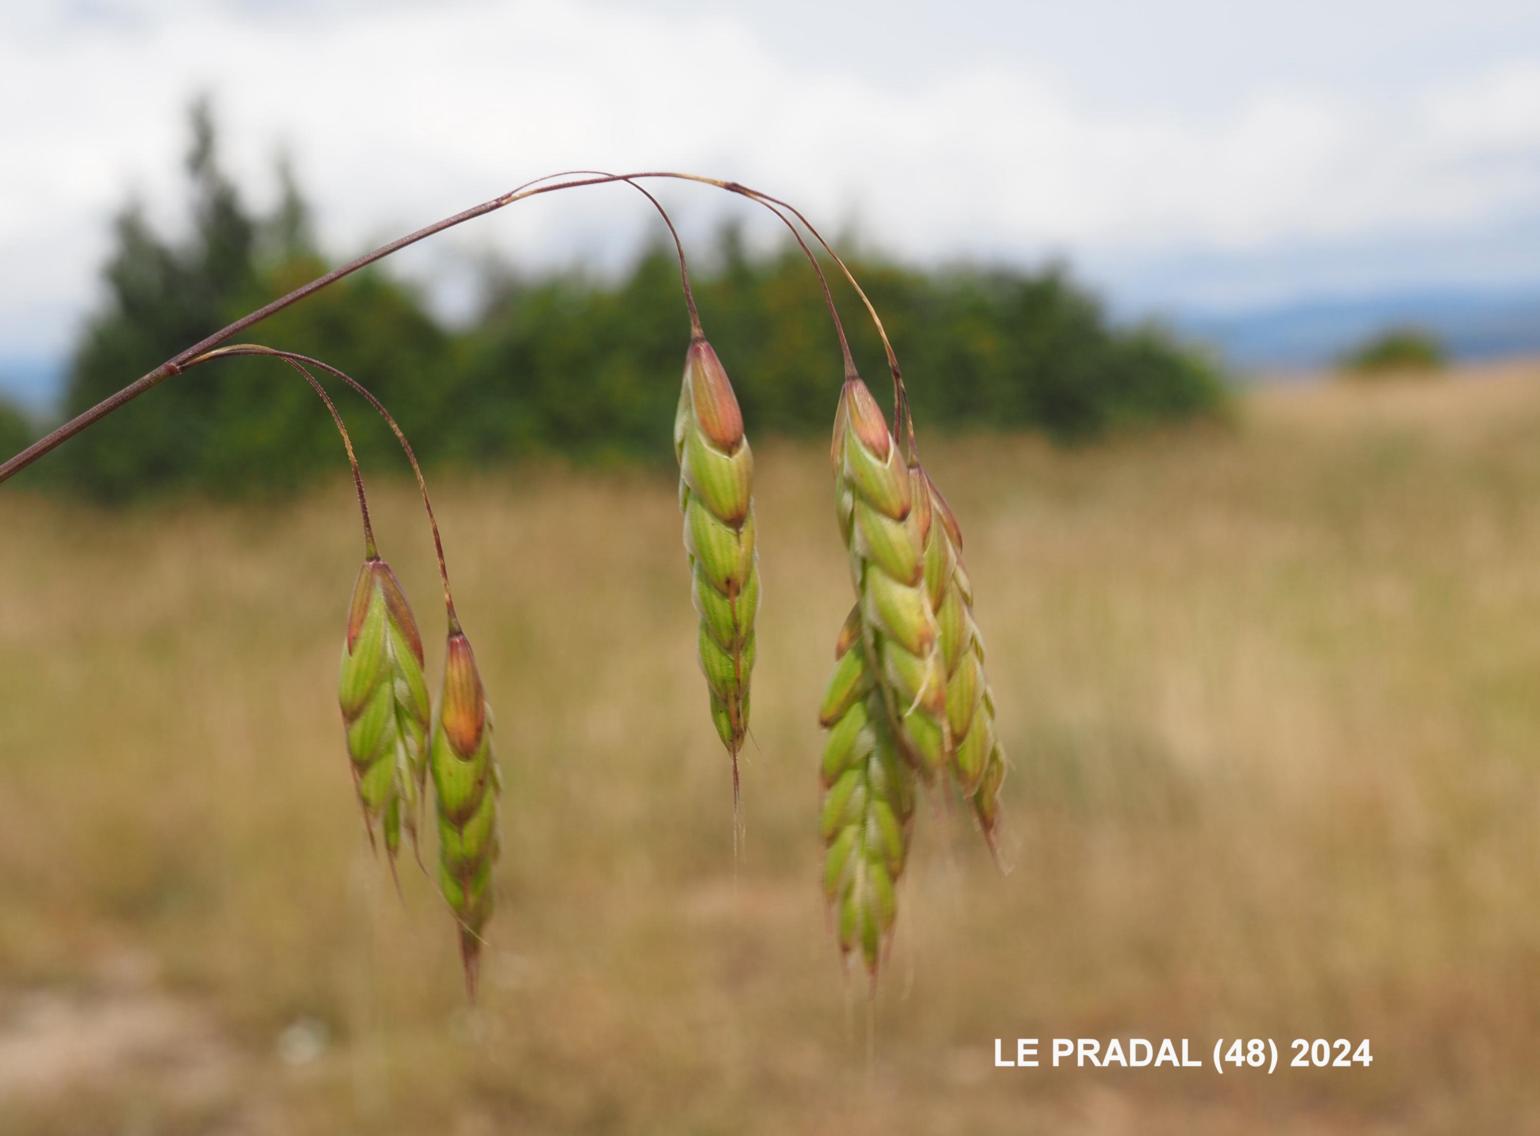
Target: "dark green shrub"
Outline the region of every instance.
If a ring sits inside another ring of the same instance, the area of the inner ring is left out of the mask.
[[[1448,361],[1441,341],[1432,332],[1414,327],[1391,328],[1372,337],[1342,357],[1341,367],[1346,376],[1358,378],[1403,374],[1434,374],[1444,370]]]

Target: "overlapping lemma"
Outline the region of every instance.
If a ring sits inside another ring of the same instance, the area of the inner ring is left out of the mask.
[[[915,484],[923,489],[929,503],[925,550],[926,588],[938,621],[942,657],[946,671],[946,700],[950,742],[948,766],[961,792],[970,798],[984,835],[993,848],[998,812],[998,795],[1007,765],[995,731],[995,707],[985,672],[985,648],[973,615],[974,593],[962,556],[962,535],[956,517],[929,475],[915,467]]]
[[[882,693],[867,663],[859,608],[851,609],[836,646],[836,666],[820,710],[820,722],[828,731],[819,772],[824,792],[820,825],[826,849],[823,886],[834,917],[841,953],[846,959],[858,948],[870,975],[876,978],[896,917],[895,886],[906,860],[916,792],[916,771],[899,750]]]
[[[371,558],[364,563],[354,589],[340,668],[339,698],[356,788],[372,840],[376,821],[380,823],[387,852],[394,862],[403,826],[416,838],[418,812],[424,780],[425,750],[430,717],[429,699],[423,675],[422,638],[397,578],[383,559]]]
[[[836,483],[838,521],[849,553],[865,643],[901,745],[928,780],[944,765],[948,748],[945,677],[937,622],[925,587],[924,558],[929,499],[906,466],[879,408],[863,382],[857,378],[845,382],[836,419],[832,449]]]
[[[492,723],[481,679],[469,641],[456,627],[449,635],[442,700],[429,758],[436,793],[440,854],[439,884],[459,923],[460,946],[468,993],[474,998],[483,929],[493,910],[492,870],[499,852],[498,812],[499,772],[492,750]]]
[[[1000,792],[1007,770],[1007,764],[1000,748],[997,743],[988,756],[979,786],[972,800],[975,815],[986,840],[998,858],[998,847],[997,840]]]
[[[744,434],[742,415],[730,381],[713,348],[703,339],[695,339],[688,350],[673,437],[680,470],[679,503],[684,516],[684,538],[692,574],[692,599],[699,618],[699,661],[709,689],[711,714],[719,736],[732,757],[735,800],[738,789],[737,756],[747,733],[751,673],[755,656],[755,620],[760,592],[752,497],[753,456]]]

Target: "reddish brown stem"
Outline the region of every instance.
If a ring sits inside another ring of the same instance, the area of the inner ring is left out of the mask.
[[[690,322],[692,339],[703,338],[703,332],[686,262],[686,257],[681,239],[672,219],[657,197],[644,187],[621,175],[614,175],[605,171],[576,169],[550,174],[527,182],[510,192],[517,194],[533,186],[556,179],[585,175],[616,179],[624,182],[647,198],[658,213],[668,230],[676,252],[684,297]]]
[[[296,352],[289,352],[257,344],[235,344],[214,349],[187,362],[184,369],[221,357],[254,356],[274,357],[301,368],[314,367],[332,375],[346,384],[370,404],[391,429],[412,468],[430,527],[443,588],[450,635],[461,631],[454,605],[441,535],[423,472],[414,450],[398,422],[379,399],[365,386],[350,375],[326,361]]]
[[[834,324],[842,355],[844,376],[847,380],[859,377],[843,324],[836,307],[827,277],[821,265],[793,223],[778,207],[767,200],[751,197],[750,199],[766,208],[786,226],[816,274],[828,309]]]
[[[367,502],[361,471],[352,441],[337,407],[322,385],[302,363],[293,359],[284,360],[302,376],[325,405],[343,441],[359,505],[366,548],[366,558],[373,559],[379,556]]]
[[[298,375],[304,379],[328,411],[344,447],[360,511],[366,556],[370,558],[377,557],[378,551],[361,470],[350,434],[337,406],[324,387],[307,368],[294,358],[284,359]],[[187,369],[214,356],[209,356],[204,359],[190,361],[182,370]]]
[[[834,260],[868,309],[887,353],[895,385],[895,403],[907,406],[896,356],[873,305],[846,264],[799,210],[780,199],[734,182],[673,171],[643,171],[626,174],[603,174],[544,185],[528,184],[440,220],[372,250],[287,293],[204,338],[100,402],[60,426],[0,465],[0,482],[4,482],[89,426],[182,370],[189,363],[253,325],[349,275],[419,241],[523,199],[570,188],[620,181],[633,182],[650,178],[669,178],[709,185],[786,208],[809,230]],[[912,447],[913,430],[911,420],[907,427]]]
[[[874,305],[847,264],[800,210],[779,198],[731,182],[729,189],[769,205],[776,205],[788,210],[804,225],[839,268],[866,308],[882,343],[893,381],[894,395],[894,434],[899,435],[901,423],[906,436],[910,457],[914,460],[916,449],[913,422],[901,369],[894,349]]]

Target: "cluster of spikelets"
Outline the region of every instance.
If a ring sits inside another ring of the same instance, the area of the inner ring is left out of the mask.
[[[707,681],[712,719],[732,761],[734,805],[739,806],[738,754],[746,737],[749,708],[749,688],[755,649],[754,625],[759,601],[759,576],[751,489],[754,459],[745,436],[741,411],[726,373],[713,348],[701,337],[689,345],[674,430],[675,449],[680,468],[679,501],[684,518],[684,538],[692,576],[692,600],[699,619],[699,663]]]
[[[848,552],[856,601],[837,639],[835,670],[818,714],[827,736],[819,769],[824,795],[819,828],[826,848],[823,882],[843,955],[858,951],[875,978],[895,924],[897,883],[907,858],[918,787],[949,781],[970,804],[985,839],[995,848],[1000,789],[1007,766],[994,731],[994,705],[984,672],[984,647],[973,618],[973,588],[963,563],[961,529],[940,492],[917,461],[906,459],[865,384],[853,377],[842,387],[832,446],[839,528]],[[674,434],[680,473],[679,496],[699,627],[699,657],[718,734],[732,757],[735,806],[738,795],[737,757],[746,735],[759,589],[752,503],[752,460],[737,399],[714,349],[698,336],[688,351]]]
[[[957,519],[910,447],[902,449],[865,384],[852,375],[841,389],[831,447],[838,527],[848,553],[855,602],[836,640],[835,668],[818,714],[827,733],[819,770],[823,796],[819,827],[825,850],[823,884],[843,958],[858,952],[874,979],[893,935],[898,885],[907,860],[919,788],[951,785],[967,802],[993,851],[1006,763],[995,733],[994,712]],[[492,869],[498,854],[498,769],[492,754],[490,713],[473,654],[450,603],[444,682],[436,719],[430,711],[422,638],[399,582],[371,545],[355,587],[342,658],[340,700],[353,776],[371,839],[378,827],[393,871],[405,830],[416,848],[430,772],[439,846],[438,886],[456,918],[468,989],[474,992],[482,934],[493,907]],[[717,354],[696,328],[687,352],[674,429],[683,532],[698,623],[698,659],[706,681],[711,718],[732,763],[735,839],[739,831],[739,754],[747,736],[760,588],[752,493],[753,459],[736,395]]]
[[[378,825],[393,873],[404,829],[416,845],[428,772],[432,772],[440,855],[438,885],[457,920],[468,992],[475,994],[482,931],[492,911],[491,871],[499,850],[497,800],[500,781],[491,746],[491,719],[472,649],[451,608],[444,679],[436,723],[431,720],[421,636],[401,586],[387,563],[373,554],[364,562],[354,592],[342,654],[339,695],[353,777],[371,840]]]
[[[836,640],[835,668],[818,714],[827,735],[820,765],[824,888],[844,958],[858,951],[874,979],[892,936],[919,788],[950,783],[969,805],[993,850],[1005,763],[994,729],[994,712],[957,519],[911,449],[906,456],[865,384],[853,376],[841,388],[831,448],[839,530],[847,549],[855,602]],[[353,775],[371,837],[378,825],[393,868],[404,829],[416,841],[430,771],[440,840],[438,884],[457,920],[468,987],[474,992],[481,935],[493,906],[492,869],[498,853],[498,770],[492,755],[490,714],[471,648],[451,608],[444,683],[436,721],[430,716],[421,636],[398,581],[384,561],[371,554],[354,589],[339,690]],[[739,794],[738,756],[747,737],[760,589],[752,494],[753,460],[736,394],[715,350],[697,331],[688,348],[674,428],[683,532],[698,623],[698,654],[714,726],[731,759],[736,837]]]
[[[819,278],[844,356],[847,377],[839,397],[832,445],[838,524],[848,554],[855,601],[837,639],[834,671],[818,714],[827,733],[820,765],[824,889],[845,961],[858,950],[874,980],[891,939],[920,787],[950,789],[967,801],[992,852],[996,849],[1001,785],[1006,773],[957,520],[918,460],[898,363],[874,308],[844,262],[795,207],[735,182],[664,172],[623,175],[573,171],[542,179],[385,246],[290,293],[182,353],[0,465],[0,481],[158,382],[220,357],[254,355],[280,358],[305,379],[330,412],[347,453],[358,494],[367,554],[350,602],[338,695],[351,770],[371,844],[378,830],[393,874],[405,831],[417,856],[430,780],[439,849],[437,884],[456,920],[467,988],[474,997],[482,935],[493,908],[492,872],[499,853],[499,772],[492,750],[492,719],[472,649],[455,614],[439,533],[420,466],[403,432],[380,401],[356,380],[320,360],[255,344],[221,345],[237,331],[415,240],[530,195],[603,182],[626,181],[647,196],[673,235],[692,332],[674,426],[684,537],[698,622],[698,659],[707,684],[712,722],[731,759],[735,842],[741,832],[738,757],[748,734],[760,585],[752,493],[753,459],[737,398],[720,360],[701,332],[681,242],[665,209],[637,180],[662,176],[709,184],[758,202],[785,223]],[[367,400],[394,431],[414,471],[435,541],[449,621],[443,680],[436,716],[428,692],[422,636],[398,579],[376,550],[359,463],[342,416],[311,368],[331,373]],[[857,371],[824,273],[795,222],[819,242],[865,303],[889,356],[895,388],[894,432],[904,427],[908,445],[901,447]]]
[[[993,699],[983,672],[984,650],[972,613],[973,591],[961,559],[961,530],[945,500],[911,452],[907,460],[865,384],[853,376],[842,389],[831,446],[838,525],[848,552],[855,602],[836,643],[836,666],[819,715],[827,734],[820,772],[825,793],[820,827],[826,848],[823,888],[833,911],[841,951],[847,956],[857,950],[874,979],[891,938],[896,915],[896,885],[907,860],[917,784],[937,785],[948,780],[969,803],[993,851],[1005,760],[995,734]]]

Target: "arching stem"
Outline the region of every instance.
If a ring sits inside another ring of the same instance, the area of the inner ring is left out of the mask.
[[[296,352],[285,351],[258,344],[236,344],[213,349],[187,362],[184,369],[218,358],[244,356],[274,357],[300,368],[313,367],[332,375],[347,385],[369,403],[386,423],[398,441],[413,471],[430,528],[443,589],[450,634],[461,630],[454,604],[441,535],[424,475],[414,450],[398,422],[379,399],[365,386],[350,375],[326,361]]]
[[[644,187],[624,176],[597,170],[575,169],[549,174],[527,182],[510,192],[515,195],[531,187],[556,179],[587,175],[623,181],[648,199],[658,213],[668,230],[676,252],[684,297],[690,322],[692,339],[704,338],[688,270],[682,241],[672,219],[657,197]]]
[[[352,441],[338,409],[324,387],[306,367],[297,360],[285,359],[287,363],[302,376],[325,405],[343,442],[355,487],[360,510],[365,544],[366,559],[377,559],[378,552],[361,472]]]
[[[867,310],[883,346],[893,380],[895,405],[895,434],[905,434],[912,452],[914,444],[914,430],[901,368],[895,351],[876,308],[850,268],[802,211],[782,199],[737,182],[677,171],[646,171],[620,175],[598,174],[592,177],[546,185],[527,183],[506,195],[508,204],[529,197],[570,188],[619,180],[631,181],[658,178],[681,180],[712,186],[757,201],[763,205],[782,207],[797,218],[837,265]],[[840,326],[840,338],[844,344],[844,331]],[[844,352],[848,360],[849,352],[847,346]],[[835,322],[839,327],[839,319],[835,313]]]
[[[366,556],[372,559],[379,556],[361,470],[350,434],[336,404],[314,374],[296,359],[285,358],[285,362],[307,383],[326,408],[342,441],[348,461],[360,511]],[[206,360],[194,360],[190,365]]]
[[[893,381],[894,391],[894,434],[898,435],[902,424],[911,458],[915,455],[915,440],[913,422],[901,369],[894,349],[874,305],[847,264],[800,210],[786,202],[767,194],[730,182],[728,189],[759,201],[768,207],[772,205],[787,209],[803,224],[839,268],[867,310],[883,346]]]
[[[696,179],[693,175],[653,174],[633,175],[639,177],[673,177],[703,181],[714,186],[736,192],[768,210],[785,225],[815,272],[840,345],[845,378],[857,377],[857,372],[844,327],[833,298],[825,273],[794,223],[771,200],[746,191],[729,189],[731,184],[710,179]],[[656,198],[631,176],[611,174],[605,171],[574,169],[551,174],[525,183],[510,192],[516,198],[532,187],[561,178],[592,176],[602,181],[573,183],[565,188],[589,184],[603,184],[603,180],[620,180],[629,184],[647,197],[657,209],[668,227],[678,254],[686,302],[691,314],[693,335],[700,335],[700,326],[690,285],[681,241],[671,219]]]
[[[675,171],[642,171],[626,174],[602,174],[545,185],[526,185],[442,219],[370,251],[265,304],[187,348],[117,392],[75,416],[0,465],[1,483],[104,417],[183,370],[191,360],[198,359],[247,328],[355,272],[417,242],[528,197],[586,185],[660,178],[697,182],[785,208],[802,223],[834,260],[869,312],[886,351],[895,386],[895,414],[903,419],[912,453],[913,428],[897,358],[876,310],[850,269],[800,210],[780,199],[735,182]],[[693,309],[693,296],[686,299]]]

